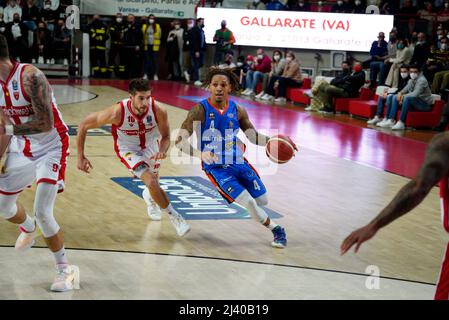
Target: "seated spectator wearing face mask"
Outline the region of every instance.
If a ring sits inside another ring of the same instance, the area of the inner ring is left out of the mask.
[[[39,15],[39,11],[38,7],[34,5],[34,0],[28,0],[26,4],[23,6],[22,13],[22,19],[25,24],[28,28],[29,30],[33,31],[37,28],[37,24]]]
[[[383,94],[378,97],[378,104],[376,113],[373,119],[368,120],[366,124],[374,125],[385,128],[386,127],[391,127],[390,123],[388,120],[388,116],[391,112],[392,105],[393,99],[397,98],[395,93],[388,93],[388,88],[386,88]],[[409,72],[409,65],[402,65],[400,68],[400,77],[398,82],[397,91],[395,92],[400,92],[406,85],[410,79]],[[384,105],[386,105],[386,110],[384,119],[383,116]]]
[[[28,28],[21,22],[19,13],[15,13],[13,17],[13,21],[6,24],[5,34],[9,44],[10,54],[12,58],[18,59],[22,62],[28,62],[29,55],[28,48]]]
[[[265,10],[266,8],[266,7],[265,3],[259,0],[254,0],[250,2],[246,5],[247,9],[258,10]]]
[[[346,6],[344,4],[343,0],[339,0],[332,6],[331,11],[333,13],[345,13],[346,11]]]
[[[246,74],[249,69],[249,66],[244,56],[238,56],[236,66],[233,71],[240,80],[239,79],[240,88],[245,89],[244,87],[245,85],[245,80]]]
[[[446,37],[442,37],[439,42],[439,48],[431,47],[430,57],[429,57],[423,70],[426,77],[430,83],[433,83],[434,77],[437,73],[441,71],[445,71],[449,70],[449,39]],[[435,89],[441,85],[440,79],[435,84]]]
[[[410,64],[416,65],[421,68],[422,68],[428,59],[430,55],[430,43],[427,41],[426,36],[424,33],[421,32],[417,34],[417,41],[414,48],[413,53],[413,55]]]
[[[275,102],[275,103],[284,104],[286,103],[286,92],[288,87],[292,87],[294,88],[301,87],[303,79],[301,72],[300,65],[293,52],[288,51],[285,58],[286,64],[283,72],[281,76],[272,76],[267,87],[266,91],[267,95],[261,99],[264,101]],[[275,92],[275,86],[278,89],[277,98],[274,98]]]
[[[354,7],[353,5],[352,9],[350,13],[361,14],[365,14],[366,12],[366,5],[360,0],[355,0],[354,3]]]
[[[410,79],[407,84],[396,96],[391,102],[392,106],[391,111],[388,116],[387,124],[384,127],[390,127],[394,130],[405,130],[405,121],[409,110],[430,111],[433,101],[431,90],[428,82],[417,66],[410,66],[409,70],[410,72]],[[401,112],[399,121],[395,124],[396,115],[400,107],[401,106]]]
[[[386,85],[394,88],[398,88],[399,78],[399,70],[402,65],[407,65],[410,63],[412,55],[410,50],[408,47],[408,39],[399,39],[397,45],[396,58],[390,58],[389,61],[392,64],[385,83]]]
[[[0,34],[5,36],[6,28],[6,24],[3,18],[3,13],[0,13]]]
[[[234,52],[230,51],[226,53],[224,58],[224,62],[218,66],[221,69],[232,69],[236,68],[236,64],[233,61],[234,58],[233,53]]]
[[[268,74],[271,70],[271,60],[269,56],[265,54],[263,49],[258,49],[256,58],[253,64],[248,72],[246,79],[246,90],[241,94],[243,95],[250,96],[255,95],[256,88],[258,83],[264,78],[264,74]]]
[[[45,61],[49,61],[52,57],[52,39],[50,31],[46,27],[45,22],[39,22],[37,29],[33,32],[34,37],[33,46],[33,58],[39,63],[44,63]]]
[[[7,5],[4,9],[3,15],[4,13],[4,19],[5,23],[8,23],[13,22],[14,18],[14,15],[17,14],[19,15],[19,19],[21,19],[22,15],[22,9],[18,3],[18,1],[16,0],[9,0]]]
[[[352,73],[337,83],[335,82],[325,88],[324,92],[320,92],[317,94],[324,105],[323,109],[320,110],[320,112],[325,113],[334,113],[333,100],[335,98],[343,98],[358,97],[360,88],[364,85],[366,76],[363,70],[360,62],[355,62]]]
[[[284,70],[287,63],[287,62],[283,57],[282,52],[279,50],[274,50],[273,53],[272,60],[271,69],[270,73],[264,75],[262,82],[262,90],[259,94],[254,97],[257,99],[261,99],[269,95],[265,93],[267,89],[269,82],[270,78],[274,76],[282,76]]]
[[[287,1],[287,6],[289,11],[309,12],[311,11],[311,6],[308,0],[291,0]]]
[[[44,5],[44,7],[40,14],[42,22],[43,20],[50,31],[53,34],[57,19],[59,18],[60,13],[60,9],[52,9],[52,1],[50,0],[45,0]]]

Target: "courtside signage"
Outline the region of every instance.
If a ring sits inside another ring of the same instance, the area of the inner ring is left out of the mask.
[[[160,183],[161,187],[167,194],[173,207],[187,220],[210,220],[233,219],[249,219],[251,218],[246,209],[234,204],[228,204],[209,181],[201,177],[193,176],[182,176],[180,177],[160,177]],[[126,189],[138,196],[141,197],[144,186],[142,180],[126,177],[113,177],[112,180]],[[264,208],[270,218],[277,219],[283,216],[269,208]]]
[[[205,25],[204,30],[207,43],[212,44],[215,31],[220,28],[221,20],[227,20],[227,26],[234,34],[236,41],[236,45],[242,45],[262,47],[334,50],[365,52],[370,50],[372,42],[376,40],[379,32],[384,32],[387,36],[393,27],[394,16],[390,15],[364,14],[354,14],[299,12],[292,11],[250,10],[207,8],[199,7],[197,16],[205,19]]]

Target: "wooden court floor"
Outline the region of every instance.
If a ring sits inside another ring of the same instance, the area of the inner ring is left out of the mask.
[[[199,257],[238,262],[256,262],[283,266],[311,268],[333,272],[364,275],[368,266],[375,265],[380,269],[380,276],[433,285],[437,280],[440,264],[448,238],[441,228],[438,189],[434,188],[424,202],[411,213],[380,232],[375,239],[363,245],[359,254],[338,255],[340,243],[352,230],[370,221],[409,179],[314,150],[303,148],[299,139],[300,151],[292,161],[278,167],[276,174],[261,176],[268,190],[269,203],[267,207],[283,215],[276,221],[287,229],[288,247],[282,251],[270,247],[271,233],[252,220],[189,220],[192,230],[185,238],[177,237],[166,216],[161,222],[149,221],[145,204],[142,199],[111,180],[112,177],[130,177],[129,173],[114,154],[112,136],[88,136],[86,152],[95,169],[88,175],[76,170],[77,151],[74,136],[70,136],[71,153],[67,168],[66,191],[58,196],[54,214],[63,229],[67,248],[121,252],[154,253],[185,257]],[[82,102],[64,104],[59,107],[67,125],[76,125],[89,113],[105,108],[127,96],[126,92],[107,86],[81,86],[77,89],[95,94],[96,98]],[[198,165],[177,165],[168,159],[163,162],[160,173],[161,177],[182,176],[205,176]],[[18,232],[16,226],[0,220],[0,245],[8,248],[14,245]],[[166,104],[171,128],[178,128],[188,111]],[[30,213],[34,196],[34,187],[22,193],[20,201]],[[7,253],[9,264],[24,264],[33,256]],[[328,284],[322,287],[324,297],[334,285],[330,277]],[[0,283],[8,282],[8,271],[2,270]],[[190,297],[176,294],[179,289],[171,285],[172,297]],[[208,264],[206,260],[196,272],[207,272]],[[49,255],[43,268],[50,268],[52,261]],[[154,294],[149,298],[166,298],[170,293],[158,296]],[[136,295],[111,296],[131,299]],[[36,246],[44,246],[44,242],[39,239]],[[25,294],[16,297],[37,298]],[[198,276],[191,273],[184,276],[194,278]],[[48,274],[49,282],[53,275],[49,269]],[[74,254],[79,260],[83,255]],[[364,298],[362,289],[360,298]]]

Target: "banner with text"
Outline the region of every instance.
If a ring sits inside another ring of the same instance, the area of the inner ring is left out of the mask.
[[[220,28],[221,20],[227,20],[227,26],[234,34],[237,45],[242,45],[264,47],[291,48],[332,50],[366,52],[370,50],[372,42],[376,40],[379,32],[385,32],[388,41],[388,35],[393,27],[394,15],[322,13],[285,11],[248,10],[205,8],[198,8],[197,16],[205,19],[205,25],[204,30],[206,38],[206,42],[212,44],[215,31]]]
[[[116,15],[116,13],[122,13],[123,15],[132,14],[139,16],[147,16],[153,13],[156,17],[186,19],[195,17],[195,8],[199,0],[81,0],[80,13],[92,15],[94,14],[105,15]]]

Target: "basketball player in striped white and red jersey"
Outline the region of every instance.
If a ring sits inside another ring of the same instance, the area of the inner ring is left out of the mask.
[[[355,252],[357,252],[362,243],[370,239],[376,234],[378,230],[392,222],[413,209],[421,203],[433,187],[439,182],[440,189],[442,221],[444,230],[449,233],[449,191],[448,187],[449,171],[449,132],[445,132],[437,135],[431,140],[428,146],[425,160],[416,177],[404,186],[387,206],[382,210],[378,216],[365,226],[351,233],[343,242],[341,246],[341,254],[345,254],[355,244]],[[449,243],[448,243],[441,267],[439,279],[437,285],[435,296],[435,300],[449,300]]]
[[[64,187],[64,175],[69,145],[68,130],[57,107],[52,90],[44,74],[33,66],[14,62],[10,60],[6,39],[0,35],[0,105],[4,118],[0,130],[1,141],[5,142],[4,136],[10,137],[4,165],[0,174],[0,215],[12,223],[19,224],[21,233],[15,244],[16,249],[21,251],[31,248],[37,235],[36,228],[36,222],[41,230],[49,249],[53,252],[56,261],[57,275],[51,287],[51,291],[66,291],[78,288],[79,284],[79,270],[77,266],[70,265],[65,252],[63,238],[60,228],[53,215],[53,210],[56,196],[58,192],[62,192]],[[37,186],[33,211],[35,219],[26,214],[24,207],[17,202],[20,193],[35,182]]]
[[[108,124],[112,124],[112,132],[114,140],[114,148],[118,157],[133,175],[141,179],[146,186],[142,195],[149,208],[148,214],[152,220],[161,220],[160,214],[155,213],[151,203],[153,199],[162,210],[167,213],[179,236],[183,236],[191,229],[179,213],[172,207],[166,194],[160,187],[158,173],[161,161],[165,158],[170,145],[170,131],[166,109],[156,102],[152,96],[149,81],[144,79],[133,79],[129,85],[130,97],[104,110],[90,114],[79,124],[77,137],[78,159],[78,169],[87,173],[93,168],[90,162],[85,156],[84,149],[88,129],[98,128]]]

